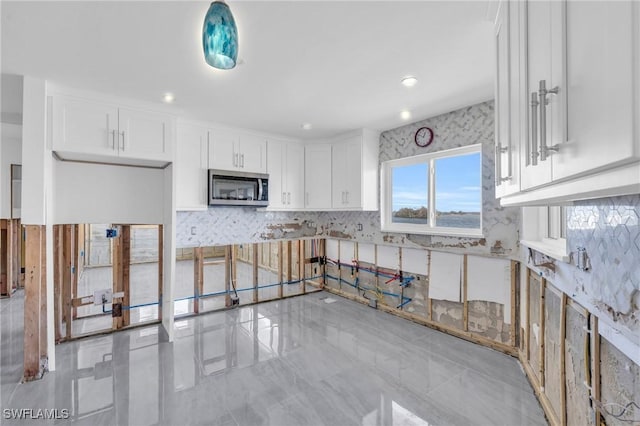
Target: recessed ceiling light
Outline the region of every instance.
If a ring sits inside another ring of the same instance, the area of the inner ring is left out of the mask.
[[[416,78],[412,76],[405,76],[401,81],[402,84],[406,87],[412,87],[416,85],[417,83],[417,78]]]
[[[402,110],[400,114],[401,119],[407,121],[405,120],[409,120],[411,117],[411,112],[408,110]]]
[[[175,98],[173,94],[171,93],[165,93],[163,99],[165,103],[171,103],[173,102]]]
[[[306,130],[310,130],[312,127],[311,123],[303,123],[301,126],[302,129]]]

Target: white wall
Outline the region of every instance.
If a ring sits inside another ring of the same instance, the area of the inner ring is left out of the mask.
[[[164,220],[163,210],[164,186],[164,170],[135,167],[55,161],[53,169],[54,201],[54,224],[86,223],[163,224]]]
[[[1,123],[0,138],[0,218],[5,219],[11,218],[11,164],[21,164],[22,150],[21,140],[22,126],[13,124]]]

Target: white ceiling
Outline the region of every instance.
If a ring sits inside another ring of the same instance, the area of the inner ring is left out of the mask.
[[[160,103],[164,92],[175,93],[175,107],[192,118],[302,138],[325,137],[362,127],[384,130],[406,124],[399,117],[401,109],[412,110],[411,122],[493,98],[492,22],[487,17],[488,1],[379,1],[373,2],[313,1],[228,1],[239,29],[239,57],[243,63],[232,70],[222,71],[211,68],[204,61],[201,44],[202,23],[210,2],[125,1],[25,2],[1,1],[2,72],[46,78],[65,85]],[[399,81],[406,75],[415,75],[419,81],[414,88],[403,87]],[[304,122],[313,123],[312,131],[303,131],[299,126]]]

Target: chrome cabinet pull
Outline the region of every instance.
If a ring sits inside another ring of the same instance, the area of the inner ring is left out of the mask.
[[[349,204],[349,191],[345,191],[345,197],[346,201],[345,204]]]
[[[531,128],[531,135],[530,150],[529,152],[530,156],[527,160],[527,165],[531,165],[535,166],[538,162],[538,147],[537,149],[538,141],[537,129],[538,123],[537,112],[537,108],[539,104],[538,100],[538,96],[536,92],[531,92],[531,121],[532,119]]]
[[[510,169],[508,176],[502,178],[502,153],[509,153],[509,162],[511,154],[509,147],[502,147],[500,143],[497,144],[495,151],[496,175],[496,186],[500,186],[503,182],[511,180],[511,176]]]
[[[241,154],[240,156],[241,162],[241,166],[239,167],[244,168],[244,154]]]
[[[112,136],[111,141],[111,149],[114,150],[116,149],[115,146],[116,131],[114,130],[111,131]]]
[[[286,204],[285,192],[282,192],[281,197],[281,204],[284,204],[282,205]]]
[[[233,156],[233,165],[234,167],[238,167],[238,158],[239,154],[238,153],[234,153]]]
[[[291,193],[289,192],[287,192],[287,204],[291,205],[289,204],[291,204]]]
[[[124,129],[121,133],[122,137],[122,145],[121,147],[122,151],[125,151],[125,133]]]
[[[559,148],[558,144],[551,146],[547,146],[546,137],[546,106],[549,102],[547,96],[549,94],[558,94],[559,90],[558,86],[548,90],[546,88],[546,80],[540,80],[539,85],[539,93],[538,91],[540,108],[540,160],[545,161],[550,153],[558,152]]]

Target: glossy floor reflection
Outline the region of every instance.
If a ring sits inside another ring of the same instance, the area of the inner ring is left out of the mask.
[[[543,413],[515,359],[356,303],[320,292],[314,294],[183,319],[176,320],[176,339],[172,344],[159,341],[157,325],[62,344],[57,347],[58,370],[48,374],[40,381],[16,386],[6,400],[3,392],[3,407],[69,409],[71,419],[49,423],[144,425],[160,424],[173,425],[197,424],[220,425],[386,425],[494,424],[525,425],[546,424]],[[3,388],[5,342],[3,337]],[[38,420],[33,424],[44,425],[48,421]],[[335,303],[325,303],[329,296]]]

